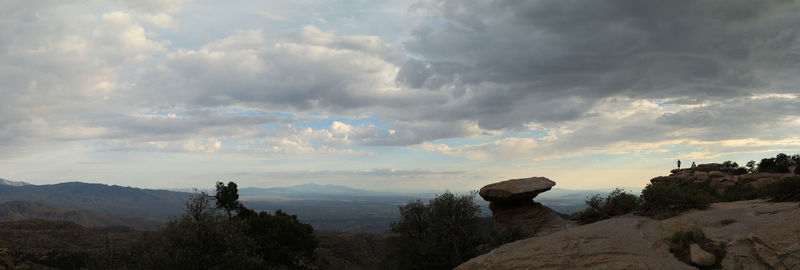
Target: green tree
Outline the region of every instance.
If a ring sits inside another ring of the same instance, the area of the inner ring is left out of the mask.
[[[219,209],[223,209],[226,213],[228,218],[231,219],[233,211],[237,211],[243,207],[238,201],[239,197],[237,184],[231,181],[226,185],[222,182],[217,182],[215,186],[216,190],[215,196],[216,206]]]
[[[754,160],[751,160],[746,163],[746,166],[749,173],[755,173],[757,172],[756,163]]]
[[[267,265],[271,267],[284,267],[294,269],[303,269],[305,265],[313,260],[314,251],[318,245],[318,240],[313,234],[313,227],[298,220],[296,215],[290,215],[278,210],[273,215],[263,211],[257,213],[249,209],[244,208],[235,218],[243,221],[247,225],[246,234],[251,237],[255,244],[258,253]]]
[[[164,227],[155,232],[147,233],[132,246],[127,264],[119,268],[146,269],[259,269],[262,260],[257,256],[255,247],[250,239],[244,235],[245,224],[241,222],[227,219],[210,206],[209,197],[204,191],[194,194],[186,203],[185,213],[177,219],[170,220]]]
[[[218,181],[216,194],[212,197],[204,192],[197,192],[187,201],[184,214],[177,218],[171,220],[162,228],[155,232],[147,233],[130,248],[128,258],[117,268],[126,269],[304,269],[306,262],[312,262],[313,252],[318,243],[313,234],[313,226],[298,221],[297,216],[287,214],[279,210],[274,215],[263,211],[257,212],[243,206],[238,200],[238,191],[235,183],[230,182],[226,185]],[[215,198],[216,206],[212,206],[210,199]]]
[[[478,254],[477,248],[481,241],[477,215],[480,210],[474,200],[475,192],[465,195],[455,195],[449,192],[437,196],[426,204],[419,200],[412,201],[405,205],[399,207],[401,220],[391,225],[392,231],[396,235],[391,242],[392,251],[383,264],[383,268],[406,269],[451,269]]]

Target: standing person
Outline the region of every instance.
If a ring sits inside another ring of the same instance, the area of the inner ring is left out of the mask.
[[[695,162],[692,162],[691,167],[692,171],[693,170],[697,167],[696,166]]]
[[[677,160],[677,168],[680,169],[681,165],[681,161],[679,160]]]

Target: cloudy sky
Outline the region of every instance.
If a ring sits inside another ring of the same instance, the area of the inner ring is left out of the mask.
[[[563,188],[636,187],[672,168],[676,159],[691,162],[749,161],[781,152],[800,153],[800,2],[792,1],[713,0],[709,1],[574,0],[542,1],[478,0],[445,1],[347,0],[244,1],[180,0],[1,0],[0,13],[0,177],[40,184],[74,181],[98,182],[149,188],[210,187],[217,180],[234,180],[242,186],[284,186],[313,182],[371,189],[476,189],[495,180],[546,175]]]

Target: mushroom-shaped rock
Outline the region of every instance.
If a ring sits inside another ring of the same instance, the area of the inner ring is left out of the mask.
[[[481,197],[490,202],[489,207],[492,211],[494,220],[494,230],[498,232],[505,232],[519,230],[529,236],[540,235],[562,230],[566,227],[564,219],[553,210],[531,200],[541,193],[550,190],[556,183],[544,177],[533,177],[521,179],[513,179],[487,185],[482,188],[479,193]]]
[[[532,178],[512,179],[487,185],[480,189],[479,194],[485,200],[493,202],[506,202],[524,200],[531,200],[539,194],[549,190],[557,183],[545,177],[530,177]]]

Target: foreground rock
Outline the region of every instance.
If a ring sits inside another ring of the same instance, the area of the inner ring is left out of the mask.
[[[702,249],[699,244],[690,244],[690,261],[695,264],[701,266],[713,266],[716,262],[716,257],[712,254]]]
[[[713,204],[708,210],[691,212],[662,221],[631,215],[622,216],[538,237],[529,238],[504,245],[461,265],[457,269],[643,269],[696,269],[696,267],[676,259],[669,251],[668,239],[675,231],[696,226],[702,229],[705,235],[714,242],[722,244],[726,252],[720,263],[723,269],[800,269],[800,208],[797,203],[773,203],[757,200]]]
[[[480,189],[479,195],[486,200],[491,202],[489,206],[493,213],[495,231],[500,233],[518,230],[530,236],[541,235],[566,229],[567,222],[551,209],[533,201],[538,194],[550,190],[556,183],[544,177],[532,177],[521,179],[513,179],[487,185]]]

